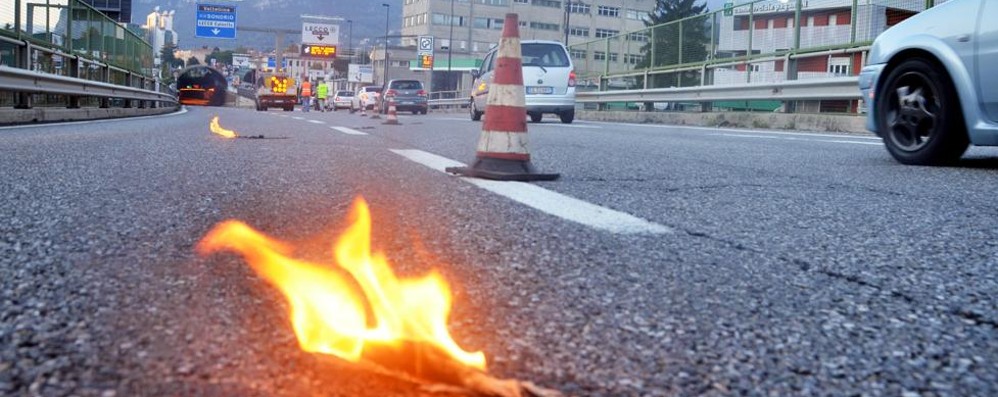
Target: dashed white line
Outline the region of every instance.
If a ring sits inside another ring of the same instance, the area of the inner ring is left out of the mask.
[[[345,134],[352,135],[368,135],[367,133],[349,128],[346,127],[332,126],[331,129],[336,130]]]
[[[528,183],[520,182],[498,181],[461,177],[460,179],[478,187],[554,216],[601,230],[621,234],[653,234],[674,233],[671,228],[636,217],[632,215],[610,209],[587,202]],[[391,149],[391,151],[417,163],[441,172],[446,172],[444,168],[465,165],[454,160],[420,150],[411,150]]]
[[[298,120],[306,120],[302,117],[298,116],[292,116],[293,119]]]
[[[325,124],[325,122],[317,120],[306,120],[310,123],[317,124]]]

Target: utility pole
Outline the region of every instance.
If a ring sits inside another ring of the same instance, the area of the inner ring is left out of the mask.
[[[386,8],[386,16],[385,33],[384,62],[383,85],[386,86],[388,81],[388,64],[389,60],[388,49],[389,18],[390,10],[390,4],[384,3],[381,5]]]
[[[455,0],[451,0],[450,7],[450,24],[449,28],[448,51],[448,70],[447,74],[448,88],[451,89],[452,75],[451,76],[452,69],[452,50],[453,46],[454,16],[454,4]],[[453,90],[456,90],[456,84],[454,84]]]

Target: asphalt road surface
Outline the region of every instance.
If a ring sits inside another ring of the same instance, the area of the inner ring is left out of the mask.
[[[562,173],[561,180],[530,185],[471,182],[438,171],[444,165],[472,160],[480,126],[462,114],[402,115],[399,127],[345,113],[258,112],[242,109],[190,108],[183,115],[0,130],[0,395],[91,396],[423,396],[419,387],[335,359],[300,352],[290,329],[284,299],[235,255],[196,256],[192,248],[215,223],[232,217],[301,247],[300,257],[327,259],[355,195],[366,197],[374,216],[374,245],[385,251],[399,273],[415,275],[437,267],[456,293],[450,328],[461,347],[486,352],[492,375],[532,381],[577,396],[801,395],[998,396],[998,205],[998,150],[973,148],[957,167],[931,168],[898,165],[873,136],[796,133],[583,122],[565,126],[552,119],[529,125],[533,160],[538,169]],[[207,132],[213,114],[238,133],[288,139],[225,140]]]

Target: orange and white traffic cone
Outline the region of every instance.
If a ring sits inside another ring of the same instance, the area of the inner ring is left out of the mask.
[[[396,104],[394,100],[390,100],[388,110],[386,121],[382,124],[389,125],[400,125],[399,121],[398,121]]]
[[[485,118],[477,147],[476,160],[471,167],[448,167],[445,171],[459,175],[497,180],[531,181],[538,180],[553,180],[559,178],[559,174],[538,173],[531,164],[527,141],[527,132],[525,98],[525,91],[523,81],[521,49],[518,26],[518,15],[514,13],[506,14],[496,59],[494,78],[489,88]]]
[[[372,110],[372,115],[371,113],[370,119],[380,119],[380,101],[375,101],[375,103]]]

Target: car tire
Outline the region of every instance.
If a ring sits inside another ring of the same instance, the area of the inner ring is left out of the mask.
[[[475,100],[471,100],[469,108],[470,110],[470,116],[472,121],[480,121],[482,117],[483,113],[483,112],[478,111],[477,107],[474,101]]]
[[[898,162],[911,165],[943,165],[956,163],[970,144],[958,96],[945,70],[934,61],[922,58],[913,58],[904,61],[891,70],[878,94],[875,112],[877,127],[888,151]]]
[[[571,124],[574,120],[575,115],[575,111],[576,110],[573,109],[565,111],[559,113],[559,116],[562,123],[567,124]]]
[[[426,115],[428,113],[428,109],[424,109],[420,112],[422,115]]]
[[[542,121],[543,115],[542,113],[537,113],[531,112],[533,113],[528,113],[528,114],[532,123],[539,123]]]

